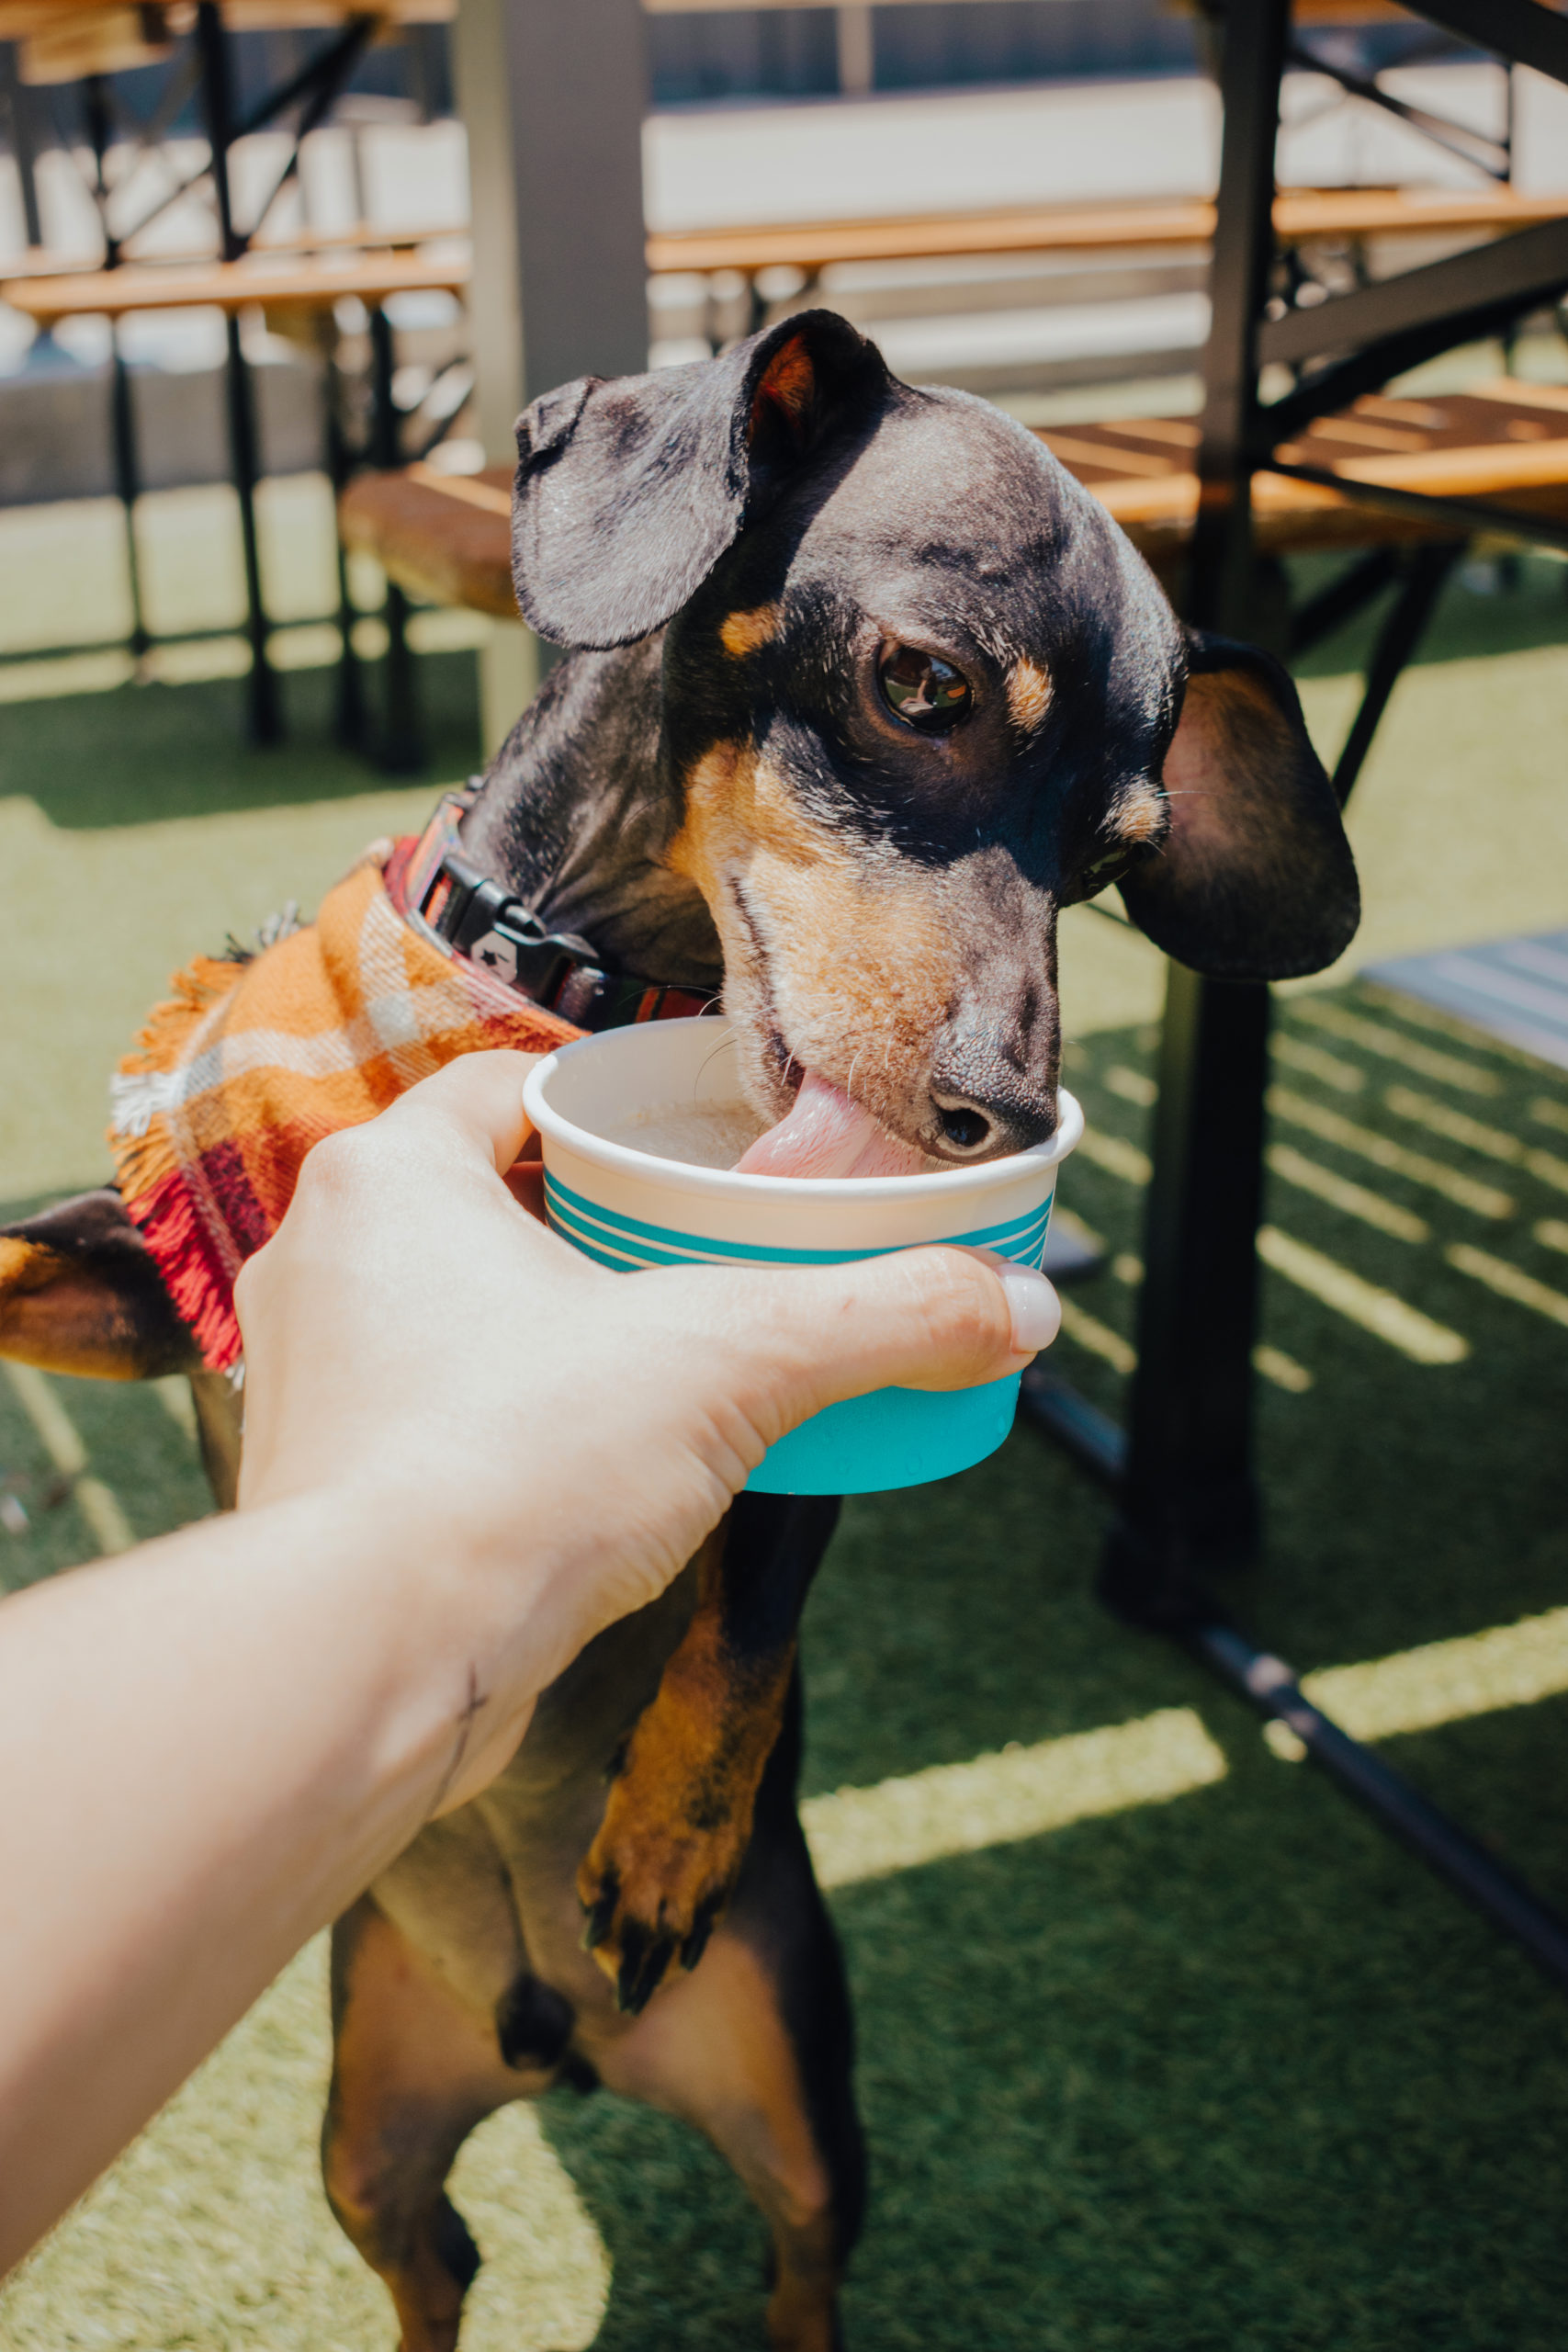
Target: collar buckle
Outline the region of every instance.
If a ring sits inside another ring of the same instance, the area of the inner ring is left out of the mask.
[[[417,910],[441,941],[505,985],[515,988],[547,1007],[552,1006],[565,981],[585,970],[595,981],[602,978],[592,946],[577,935],[548,932],[538,916],[455,850],[448,848],[437,865]]]

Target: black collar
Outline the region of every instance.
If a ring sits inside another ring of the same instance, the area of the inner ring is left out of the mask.
[[[458,826],[478,795],[476,786],[446,793],[402,870],[395,896],[410,926],[446,955],[468,960],[502,984],[584,1030],[598,1031],[652,1019],[687,1017],[719,1009],[716,1000],[707,993],[674,988],[605,969],[589,943],[576,934],[549,932],[536,912],[466,857],[458,842]]]

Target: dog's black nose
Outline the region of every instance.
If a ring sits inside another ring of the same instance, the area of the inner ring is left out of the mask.
[[[931,1090],[944,1155],[969,1160],[1023,1149],[1052,1136],[1058,1123],[1055,1094],[1012,1067],[996,1064],[983,1071],[938,1069]]]

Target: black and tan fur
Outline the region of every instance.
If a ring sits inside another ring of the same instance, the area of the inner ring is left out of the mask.
[[[1314,970],[1348,943],[1359,910],[1349,852],[1288,679],[1267,656],[1182,632],[1151,575],[1098,505],[1029,434],[976,399],[904,386],[841,320],[809,312],[692,368],[563,388],[520,420],[513,560],[522,610],[542,635],[573,650],[516,726],[463,827],[467,853],[610,962],[650,979],[724,991],[755,1107],[780,1115],[807,1066],[856,1094],[893,1133],[950,1160],[998,1155],[1051,1133],[1057,1080],[1056,913],[1117,877],[1133,918],[1170,954],[1223,978]],[[337,2057],[323,2152],[334,2210],[396,2298],[405,2352],[448,2352],[476,2254],[443,2188],[456,2149],[482,2114],[558,2079],[604,2082],[689,2119],[728,2155],[771,2223],[775,2258],[767,2334],[781,2352],[825,2352],[836,2342],[835,2291],[862,2213],[864,2162],[851,2090],[852,2030],[842,1973],[795,1814],[795,1625],[836,1506],[745,1497],[662,1601],[597,1640],[545,1698],[513,1764],[481,1799],[427,1829],[338,1928],[333,1964]],[[127,1377],[191,1366],[195,1357],[113,1195],[96,1193],[0,1237],[0,1349],[46,1366]],[[907,727],[879,691],[880,658],[896,642],[940,654],[969,682],[969,715],[940,737]]]

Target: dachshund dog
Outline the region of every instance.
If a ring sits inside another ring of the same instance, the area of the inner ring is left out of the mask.
[[[723,997],[754,1109],[784,1122],[807,1077],[838,1091],[881,1136],[952,1165],[1014,1152],[1050,1135],[1057,1114],[1056,914],[1117,880],[1131,918],[1171,956],[1220,979],[1283,978],[1321,968],[1347,946],[1359,919],[1356,876],[1337,811],[1286,674],[1264,653],[1182,629],[1151,573],[1100,505],[1022,426],[971,395],[906,386],[844,321],[820,311],[794,316],[709,361],[631,379],[580,380],[536,401],[519,422],[513,558],[520,608],[539,635],[570,650],[514,728],[460,825],[466,866],[615,974]],[[725,2154],[770,2223],[774,2255],[766,2333],[776,2352],[828,2352],[865,2188],[844,1973],[796,1815],[796,1620],[838,1510],[830,1500],[743,1496],[663,1600],[598,1638],[544,1698],[513,1764],[480,1799],[428,1826],[336,1927],[333,1962],[335,2064],[323,2145],[328,2193],[344,2229],[393,2293],[406,2352],[451,2352],[478,2254],[443,2185],[463,2139],[487,2112],[559,2080],[608,2086],[688,2119]],[[200,1365],[135,1228],[110,1191],[62,1205],[0,1237],[0,1349],[47,1367],[133,1377]],[[215,1458],[226,1451],[210,1374],[197,1383]]]

